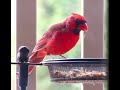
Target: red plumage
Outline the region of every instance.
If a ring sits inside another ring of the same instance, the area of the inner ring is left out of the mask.
[[[32,54],[29,58],[29,61],[32,63],[39,63],[43,60],[46,55],[59,55],[63,54],[67,52],[74,47],[79,39],[79,33],[81,30],[86,31],[88,30],[88,27],[86,23],[86,19],[82,16],[78,14],[73,13],[72,15],[67,17],[64,21],[56,24],[50,27],[48,30],[38,42],[34,48]],[[31,73],[35,66],[29,66],[29,71],[28,69],[29,74]]]

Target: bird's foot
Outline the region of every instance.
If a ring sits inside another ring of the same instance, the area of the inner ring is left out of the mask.
[[[67,59],[65,56],[61,55],[58,55],[65,59]]]
[[[50,59],[54,59],[52,55],[50,53],[49,56],[52,58]]]

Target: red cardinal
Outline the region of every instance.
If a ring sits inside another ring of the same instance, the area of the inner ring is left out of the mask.
[[[82,30],[86,32],[88,29],[88,27],[86,23],[86,19],[82,16],[78,14],[73,13],[71,16],[69,16],[62,22],[52,25],[48,30],[38,42],[34,48],[32,54],[29,59],[30,63],[39,63],[43,60],[46,55],[60,55],[60,56],[65,53],[67,52],[74,47],[79,39],[80,36],[79,35],[80,31]],[[29,71],[28,69],[29,74],[30,76],[30,74],[34,68],[36,66],[29,66]]]

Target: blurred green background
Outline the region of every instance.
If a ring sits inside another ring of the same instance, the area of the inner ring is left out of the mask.
[[[37,38],[37,42],[40,39],[44,32],[48,31],[47,30],[50,26],[63,20],[68,16],[72,14],[71,13],[75,12],[76,13],[83,14],[83,5],[82,7],[83,1],[81,0],[58,0],[60,1],[56,0],[37,0],[37,33],[36,31]],[[81,90],[80,88],[80,84],[64,84],[64,85],[53,83],[50,81],[50,77],[49,75],[48,68],[43,66],[44,67],[39,67],[35,68],[37,69],[37,79],[36,77],[37,85],[37,90],[67,90]],[[71,58],[80,58],[80,41],[79,41],[76,46],[77,47],[75,47],[71,50],[67,53],[63,55],[66,57]],[[54,56],[54,58],[62,58],[59,56]],[[45,59],[51,58],[48,56]]]
[[[47,30],[50,26],[63,20],[69,15],[74,12],[82,15],[83,13],[83,0],[49,0],[37,0],[36,4],[37,14],[36,12],[37,18],[37,29],[36,36],[37,34],[36,41],[36,42],[42,37],[43,33],[47,31]],[[39,67],[39,66],[35,69],[37,69],[36,76],[37,74],[36,78],[37,90],[81,90],[80,84],[62,84],[52,83],[50,80],[49,71],[48,73],[48,68],[44,66]],[[105,1],[104,16],[105,14],[104,29],[104,52],[105,58],[108,58],[108,24],[108,5],[107,0],[103,0]],[[71,50],[67,53],[63,55],[66,57],[71,58],[80,58],[81,55],[80,50],[80,41],[78,41],[77,45]],[[14,27],[13,29],[15,30],[11,30],[11,61],[15,61],[16,52],[15,50],[16,44],[15,40],[16,41],[15,26],[12,27]],[[11,90],[15,90],[14,88],[16,84],[15,83],[15,73],[11,73]],[[11,72],[15,72],[15,67],[13,64],[11,67]],[[107,90],[107,81],[105,84],[105,90]],[[56,56],[53,57],[56,58],[60,58],[62,57]],[[48,56],[45,59],[51,58]]]
[[[60,0],[58,3],[58,0],[37,0],[37,33],[36,31],[37,37],[37,41],[42,37],[43,33],[47,31],[47,30],[50,26],[63,20],[72,13],[74,12],[76,13],[83,14],[83,0]],[[63,85],[54,83],[54,84],[50,81],[49,72],[48,73],[48,68],[43,66],[44,67],[37,67],[37,79],[36,77],[37,85],[37,90],[67,90],[81,90],[80,88],[80,84],[65,84]],[[75,47],[67,53],[63,55],[66,57],[71,58],[80,58],[81,55],[80,50],[80,40]],[[106,44],[107,38],[107,28],[104,24],[105,33],[104,31],[105,46],[104,53],[105,51],[105,56],[106,58],[108,54],[107,51],[107,42]],[[107,83],[105,83],[105,89],[107,89]],[[60,58],[62,57],[56,56],[53,57],[56,58]],[[50,58],[48,55],[45,59]],[[105,0],[105,4],[106,2],[106,0]],[[106,11],[105,12],[106,14]]]

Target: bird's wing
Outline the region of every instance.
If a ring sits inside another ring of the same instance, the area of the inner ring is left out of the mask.
[[[57,23],[59,24],[55,24],[51,26],[48,30],[42,37],[38,42],[35,47],[34,46],[33,52],[35,52],[42,49],[46,48],[46,44],[49,43],[47,42],[51,40],[49,39],[52,39],[54,35],[56,32],[56,31],[63,30],[65,28],[65,24],[63,23]]]

